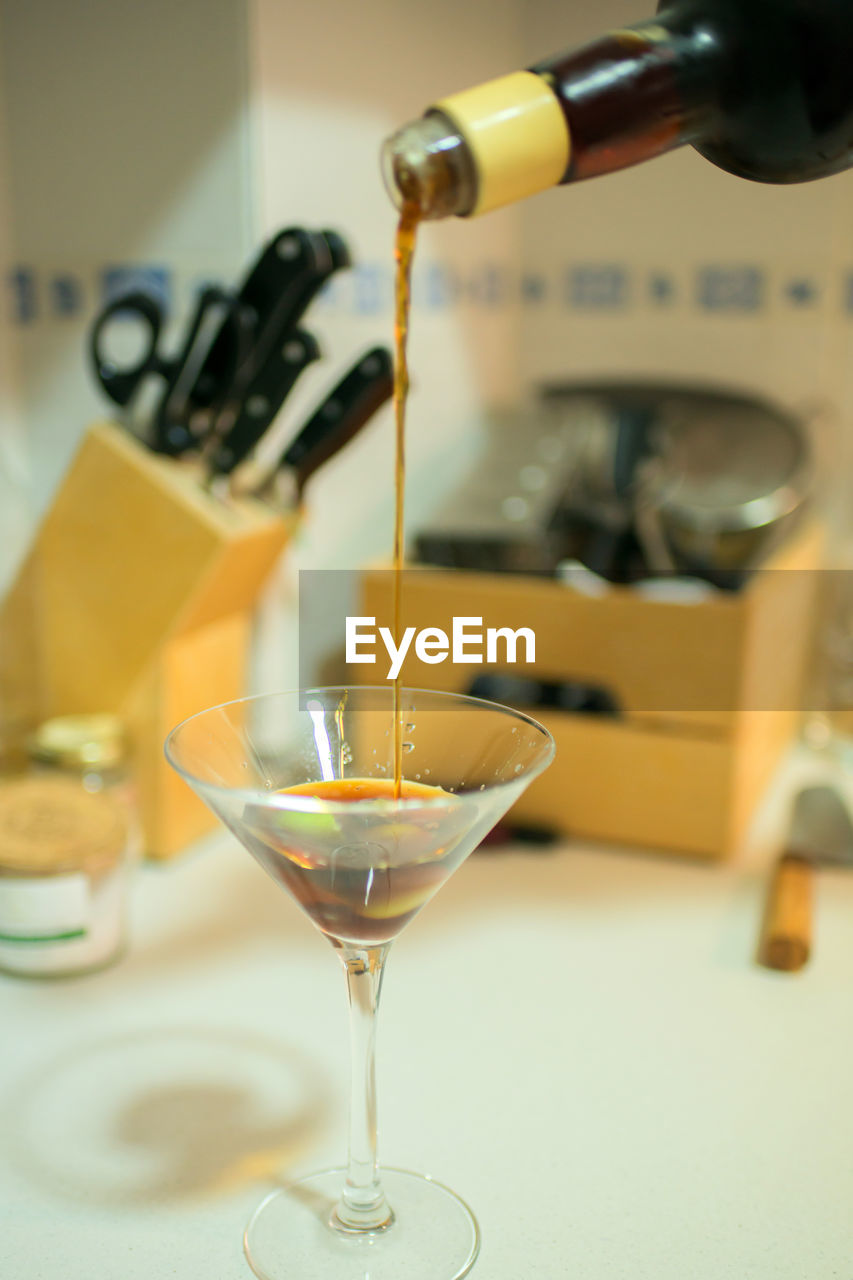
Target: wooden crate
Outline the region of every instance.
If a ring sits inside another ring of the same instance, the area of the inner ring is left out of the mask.
[[[147,854],[161,858],[177,852],[215,824],[209,812],[165,762],[162,743],[171,727],[191,713],[244,694],[251,616],[256,596],[289,537],[288,522],[257,502],[224,503],[203,489],[190,465],[153,454],[117,426],[105,422],[89,429],[0,611],[0,701],[7,719],[25,728],[52,714],[116,711],[128,723]]]
[[[616,696],[622,715],[614,718],[550,710],[532,712],[552,731],[558,747],[555,763],[529,788],[514,811],[520,821],[549,824],[564,833],[709,858],[725,857],[737,850],[755,806],[799,724],[814,615],[821,537],[814,526],[804,528],[739,593],[720,593],[692,605],[647,600],[628,588],[613,586],[602,597],[588,597],[553,579],[426,569],[406,571],[403,601],[404,626],[450,628],[452,616],[482,616],[484,627],[532,627],[536,635],[536,664],[502,669],[546,681],[578,681],[603,687]],[[407,658],[402,674],[406,685],[463,692],[484,668],[441,663],[430,667]],[[392,574],[385,568],[365,573],[360,611],[390,627]],[[349,667],[347,679],[375,679],[380,667]]]

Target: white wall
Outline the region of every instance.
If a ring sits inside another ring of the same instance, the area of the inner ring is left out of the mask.
[[[200,275],[231,281],[254,245],[248,165],[246,22],[244,0],[145,0],[86,0],[85,4],[54,0],[0,0],[0,112],[7,124],[6,190],[9,194],[9,254],[14,265],[33,273],[35,313],[24,319],[12,302],[11,317],[21,358],[21,400],[30,458],[33,515],[43,510],[87,423],[110,410],[88,370],[85,352],[87,328],[102,299],[102,271],[116,265],[164,267],[170,274],[176,310],[184,315],[191,290]],[[57,305],[57,279],[79,292],[80,308],[65,315]]]

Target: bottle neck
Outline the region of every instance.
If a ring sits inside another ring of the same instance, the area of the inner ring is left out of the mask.
[[[381,155],[382,172],[386,187],[398,208],[416,211],[418,218],[436,219],[467,212],[476,200],[477,180],[472,153],[451,120],[434,108],[421,119],[406,125],[384,142]]]
[[[642,24],[610,33],[590,44],[441,100],[426,115],[387,140],[383,154],[384,179],[395,202],[416,209],[422,218],[480,214],[556,185],[614,171],[649,159],[680,145],[714,137],[731,37],[730,7],[741,0],[684,0]]]
[[[569,159],[561,181],[568,182],[615,171],[647,160],[679,146],[696,141],[712,131],[717,113],[723,58],[719,32],[708,20],[701,4],[686,3],[660,12],[656,18],[629,28],[614,31],[586,46],[539,62],[530,68],[550,86],[561,106],[571,141]]]

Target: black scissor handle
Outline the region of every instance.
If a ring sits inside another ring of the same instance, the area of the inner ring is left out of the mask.
[[[161,360],[157,354],[157,347],[163,323],[163,314],[160,304],[148,294],[135,291],[117,297],[102,310],[97,317],[90,336],[90,353],[96,375],[106,393],[117,405],[124,406],[128,404],[144,376],[151,372],[167,374],[170,364]],[[120,367],[102,353],[103,333],[119,314],[138,316],[147,329],[147,345],[141,357],[134,364]]]

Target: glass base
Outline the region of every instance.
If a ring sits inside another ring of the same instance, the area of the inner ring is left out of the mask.
[[[385,1229],[361,1232],[341,1231],[330,1224],[347,1173],[344,1169],[330,1169],[308,1176],[267,1197],[253,1215],[244,1235],[244,1250],[253,1272],[263,1280],[459,1280],[471,1270],[480,1248],[479,1228],[471,1211],[451,1190],[425,1176],[401,1170],[381,1169],[381,1180],[395,1218]]]

